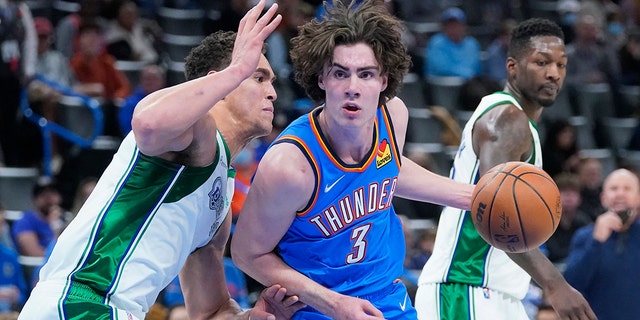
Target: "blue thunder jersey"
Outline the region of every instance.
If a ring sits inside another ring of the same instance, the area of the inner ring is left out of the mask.
[[[298,212],[289,229],[278,245],[279,255],[288,265],[327,288],[349,296],[374,297],[390,289],[393,281],[402,273],[405,254],[405,245],[402,225],[392,206],[392,200],[398,177],[401,161],[390,117],[386,106],[382,105],[378,110],[373,135],[373,143],[368,155],[359,164],[346,164],[337,157],[319,127],[318,118],[322,108],[318,108],[296,120],[283,131],[274,143],[291,143],[297,146],[307,158],[315,174],[315,187],[306,207]]]
[[[530,284],[530,276],[520,267],[508,257],[506,253],[487,244],[475,229],[470,212],[452,207],[445,207],[440,217],[436,239],[432,255],[426,263],[419,278],[419,284],[434,283],[459,283],[479,287],[484,287],[508,294],[519,299],[524,298]],[[472,147],[472,131],[477,120],[494,107],[507,104],[511,104],[522,110],[520,105],[513,96],[505,92],[498,92],[484,97],[463,129],[462,140],[456,156],[449,176],[458,182],[476,184],[480,178],[479,167],[479,160]],[[542,167],[542,158],[540,141],[536,125],[531,119],[528,126],[532,136],[532,154],[526,162]]]

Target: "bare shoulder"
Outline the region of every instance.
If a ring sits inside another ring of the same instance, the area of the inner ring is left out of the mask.
[[[396,116],[402,116],[400,115],[408,116],[408,110],[406,105],[403,100],[398,97],[394,97],[386,102],[390,115],[391,114],[392,118],[396,118]]]
[[[502,132],[509,131],[513,129],[520,130],[528,128],[529,119],[523,111],[512,104],[506,104],[504,105],[497,106],[488,111],[477,120],[473,128],[485,128],[493,131]]]
[[[274,145],[268,150],[260,162],[256,174],[256,180],[267,179],[270,184],[277,185],[283,192],[289,190],[292,194],[309,193],[313,189],[315,176],[313,169],[308,159],[298,147],[294,144],[285,142]]]

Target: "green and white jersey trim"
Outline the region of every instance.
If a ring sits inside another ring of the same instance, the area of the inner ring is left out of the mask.
[[[157,297],[159,293],[178,273],[190,253],[209,242],[228,214],[233,193],[235,171],[229,166],[230,156],[225,142],[218,132],[217,137],[218,148],[215,161],[207,167],[188,167],[144,155],[137,148],[133,134],[127,136],[102,176],[95,189],[76,217],[59,238],[51,256],[41,272],[41,281],[46,282],[64,283],[64,290],[60,294],[58,305],[61,318],[72,318],[83,313],[82,308],[74,308],[73,299],[87,299],[129,311],[141,319]]]
[[[440,217],[434,250],[432,255],[423,268],[419,280],[419,284],[430,283],[460,283],[480,287],[485,287],[508,294],[519,299],[524,298],[530,282],[530,276],[503,252],[488,245],[477,232],[468,211],[449,207],[445,207]],[[479,179],[479,160],[472,147],[472,130],[476,121],[489,110],[499,105],[512,104],[522,109],[514,97],[505,92],[498,92],[484,97],[479,105],[463,129],[461,144],[456,155],[450,174],[451,178],[457,181],[475,184]],[[541,145],[539,135],[535,123],[530,120],[529,127],[533,137],[533,153],[528,162],[542,168]]]

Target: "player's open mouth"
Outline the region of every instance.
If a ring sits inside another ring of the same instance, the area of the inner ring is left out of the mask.
[[[347,104],[344,107],[342,107],[348,111],[353,112],[359,111],[360,109],[357,105]]]

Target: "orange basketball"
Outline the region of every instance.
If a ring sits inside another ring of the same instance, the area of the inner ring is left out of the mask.
[[[514,161],[504,163],[494,167],[481,177],[474,190],[472,198],[472,219],[476,229],[483,239],[493,246],[504,251],[515,253],[524,252],[536,248],[550,238],[557,227],[561,216],[562,207],[558,187],[550,176],[540,168],[527,163]]]

